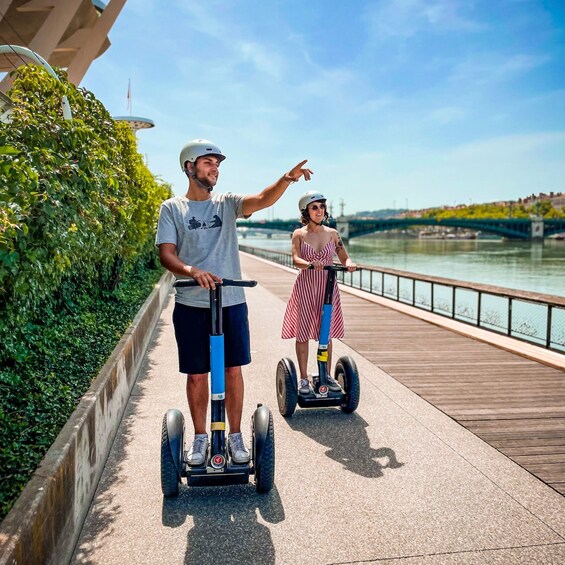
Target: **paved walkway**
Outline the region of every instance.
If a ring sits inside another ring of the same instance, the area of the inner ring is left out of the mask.
[[[119,431],[72,561],[77,564],[281,563],[285,564],[401,563],[406,564],[478,564],[493,563],[556,564],[565,562],[565,498],[550,488],[341,342],[334,343],[334,356],[353,355],[361,376],[361,401],[357,412],[348,416],[335,409],[304,410],[299,408],[288,421],[278,415],[274,384],[276,363],[282,356],[294,357],[294,343],[279,339],[285,303],[261,285],[247,290],[254,361],[245,371],[247,392],[243,421],[248,423],[257,401],[270,405],[274,416],[277,466],[274,490],[267,495],[257,495],[253,485],[211,488],[182,488],[177,500],[164,500],[160,490],[159,463],[161,420],[168,407],[180,407],[187,413],[183,377],[177,373],[175,344],[171,324],[172,300],[165,309]]]
[[[559,492],[565,495],[565,355],[475,327],[344,286],[341,299],[346,325],[346,334],[342,341],[371,362]],[[242,253],[243,264],[251,277],[261,281],[264,287],[286,303],[289,299],[297,271]]]

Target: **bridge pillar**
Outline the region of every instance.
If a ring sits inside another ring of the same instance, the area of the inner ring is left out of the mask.
[[[531,240],[543,240],[544,236],[544,224],[543,217],[539,216],[531,216]]]
[[[347,241],[349,240],[349,223],[345,217],[341,216],[341,217],[337,218],[336,225],[337,230],[342,240]]]

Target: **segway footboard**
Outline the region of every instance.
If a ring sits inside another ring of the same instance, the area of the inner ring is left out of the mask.
[[[241,484],[249,484],[250,468],[249,464],[237,464],[229,463],[220,469],[215,469],[211,466],[204,465],[196,467],[190,467],[187,474],[187,481],[189,486],[215,486]]]
[[[343,397],[342,393],[329,393],[325,396],[321,395],[316,395],[311,393],[308,395],[298,395],[298,404],[301,408],[318,407],[330,407],[341,406]]]

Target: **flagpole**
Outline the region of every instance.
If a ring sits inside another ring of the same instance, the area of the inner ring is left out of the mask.
[[[131,94],[131,79],[128,79],[127,101],[127,109],[129,109],[130,116],[132,115],[132,111]]]

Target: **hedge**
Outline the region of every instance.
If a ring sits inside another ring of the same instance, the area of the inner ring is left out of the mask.
[[[9,94],[15,106],[10,124],[0,124],[0,499],[3,517],[86,389],[161,274],[154,251],[155,229],[160,202],[171,196],[171,186],[151,174],[137,150],[135,137],[126,123],[116,123],[92,93],[69,83],[61,70],[58,82],[41,67],[30,65],[19,69]],[[60,100],[64,94],[69,100],[73,116],[72,122],[63,118]]]

